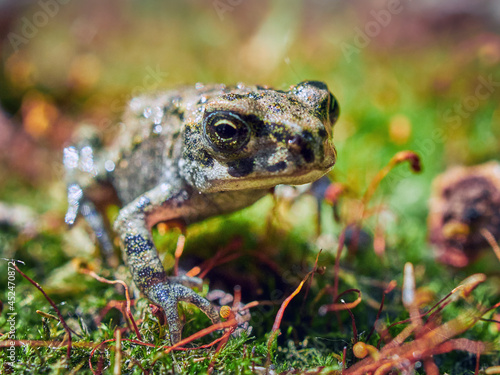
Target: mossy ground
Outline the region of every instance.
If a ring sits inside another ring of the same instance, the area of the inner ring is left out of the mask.
[[[233,83],[244,80],[283,88],[309,78],[325,81],[341,103],[341,115],[335,135],[339,161],[329,177],[350,189],[339,201],[340,222],[334,221],[332,207],[323,201],[320,212],[322,227],[318,237],[316,221],[317,210],[315,198],[307,194],[290,201],[268,197],[247,210],[190,226],[180,266],[186,271],[234,244],[238,258],[213,268],[206,277],[211,287],[231,292],[235,285],[241,285],[243,301],[273,301],[252,309],[251,334],[231,339],[216,355],[214,348],[164,354],[158,347],[165,345],[164,330],[145,299],[137,299],[132,310],[144,342],[157,345],[156,349],[125,341],[121,343],[121,374],[160,373],[204,373],[210,366],[218,373],[251,373],[270,364],[275,371],[323,369],[324,373],[339,371],[345,347],[347,367],[354,364],[352,322],[348,312],[317,314],[320,306],[332,303],[331,293],[316,299],[323,288],[333,284],[335,257],[339,236],[374,176],[399,150],[415,150],[422,159],[423,173],[413,175],[405,164],[395,168],[381,184],[369,206],[380,210],[363,222],[364,239],[355,254],[345,252],[340,261],[339,292],[353,288],[362,291],[362,302],[353,309],[359,341],[365,341],[375,322],[384,287],[393,279],[399,287],[387,295],[381,318],[388,326],[409,316],[400,299],[404,264],[411,261],[415,269],[417,291],[425,311],[473,273],[486,273],[487,279],[468,298],[455,301],[440,312],[439,324],[500,301],[499,262],[489,248],[478,261],[463,269],[454,269],[436,262],[432,248],[427,241],[427,206],[433,178],[452,164],[475,164],[498,158],[500,128],[498,122],[500,46],[493,31],[471,22],[462,27],[445,24],[440,30],[433,29],[428,22],[405,10],[365,46],[346,54],[344,43],[355,46],[356,27],[364,27],[371,5],[365,10],[318,1],[308,7],[300,2],[260,1],[231,6],[221,15],[213,2],[144,2],[127,2],[125,6],[96,4],[92,11],[77,2],[61,6],[59,13],[16,53],[6,35],[3,42],[0,101],[18,137],[27,140],[21,153],[14,141],[4,145],[0,178],[0,201],[30,206],[37,215],[37,234],[28,237],[5,225],[0,231],[1,257],[22,260],[21,270],[39,283],[54,301],[75,333],[69,365],[65,360],[66,350],[49,344],[63,340],[65,331],[57,320],[38,314],[36,310],[56,315],[45,297],[17,273],[15,279],[16,340],[43,340],[47,346],[18,346],[14,368],[7,366],[7,351],[0,351],[0,372],[22,374],[91,373],[88,362],[95,345],[113,338],[117,328],[128,328],[121,312],[112,308],[97,325],[96,319],[110,301],[124,300],[123,290],[77,272],[83,264],[105,278],[131,281],[125,266],[112,269],[102,262],[84,222],[69,232],[64,224],[65,192],[60,161],[61,149],[79,122],[95,123],[105,136],[126,101],[138,93],[199,81]],[[498,323],[480,321],[458,337],[489,343],[491,349],[480,357],[480,369],[499,364],[500,330]],[[474,374],[477,355],[456,350],[433,357],[441,373]],[[276,343],[268,350],[267,341],[282,299],[291,294],[311,268],[321,248],[318,264],[322,269],[286,308]],[[93,353],[92,364],[106,373],[116,373],[114,342]],[[208,318],[194,308],[182,306],[187,321],[183,338],[209,326]],[[154,233],[167,265],[172,266],[177,235]],[[12,15],[11,31],[22,33],[22,17],[31,18],[39,9],[36,4]],[[0,333],[8,332],[8,288],[1,291]],[[486,79],[495,82],[486,96],[477,97],[476,90]],[[409,42],[403,26],[410,22],[422,26]],[[374,253],[373,238],[385,238],[385,253],[379,256]],[[7,285],[7,262],[0,262],[1,285]],[[191,343],[196,347],[218,338],[219,332]],[[122,339],[136,339],[134,331],[123,329]],[[405,324],[389,329],[393,337],[400,333]],[[376,346],[380,337],[376,332],[367,342]],[[357,295],[347,294],[347,303]],[[105,23],[98,15],[109,15]],[[109,209],[111,219],[117,208]],[[424,373],[422,365],[415,372]]]

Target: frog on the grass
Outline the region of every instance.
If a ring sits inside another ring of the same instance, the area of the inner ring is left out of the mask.
[[[113,144],[105,149],[98,149],[91,140],[64,149],[64,164],[67,171],[69,206],[65,221],[72,225],[80,212],[95,232],[104,252],[112,252],[112,244],[103,219],[98,213],[88,191],[98,185],[109,184],[114,188],[122,206],[113,228],[119,237],[124,257],[138,288],[155,304],[165,311],[172,345],[180,340],[182,327],[177,308],[178,301],[190,302],[201,309],[214,323],[219,322],[218,311],[207,301],[189,288],[200,284],[201,280],[184,276],[169,277],[164,270],[151,236],[151,229],[156,223],[179,220],[189,224],[213,216],[238,210],[251,205],[278,184],[298,185],[315,181],[329,171],[335,163],[336,153],[332,140],[332,128],[339,115],[339,104],[323,82],[307,81],[292,87],[287,92],[259,86],[200,85],[132,99]]]

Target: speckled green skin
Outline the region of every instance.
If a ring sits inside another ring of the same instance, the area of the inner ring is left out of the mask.
[[[179,277],[167,277],[151,238],[150,228],[159,222],[180,219],[188,224],[208,217],[238,210],[255,202],[277,184],[301,184],[314,181],[330,170],[335,162],[332,127],[340,113],[337,102],[324,83],[311,81],[298,84],[286,92],[258,86],[245,86],[227,87],[223,85],[198,86],[171,91],[154,96],[133,98],[125,115],[117,140],[105,152],[92,154],[89,162],[89,148],[84,158],[81,148],[66,149],[79,163],[65,156],[65,164],[68,171],[70,208],[66,221],[72,223],[81,203],[85,200],[85,190],[95,180],[111,182],[123,204],[113,229],[118,233],[125,258],[137,286],[150,300],[164,309],[169,326],[171,343],[180,341],[182,328],[177,309],[177,301],[187,301],[199,307],[214,323],[219,321],[218,313],[212,305],[189,288],[202,281],[195,278]],[[94,222],[93,228],[99,228],[99,221],[94,216],[84,213],[87,219]],[[80,188],[84,194],[75,194],[74,190]]]

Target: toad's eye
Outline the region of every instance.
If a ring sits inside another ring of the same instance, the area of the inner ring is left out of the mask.
[[[250,129],[246,122],[237,115],[233,113],[225,111],[220,111],[207,114],[204,120],[204,132],[207,139],[217,151],[225,153],[231,153],[237,151],[246,145],[250,137]]]
[[[228,140],[232,139],[237,135],[238,131],[237,127],[231,122],[225,119],[223,119],[214,124],[213,127],[216,134],[220,139]]]

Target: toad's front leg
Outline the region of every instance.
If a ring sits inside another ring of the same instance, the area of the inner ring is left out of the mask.
[[[161,200],[163,208],[168,207],[171,196],[167,189],[158,187],[148,192],[122,208],[114,225],[115,230],[119,235],[124,256],[132,274],[135,284],[152,302],[162,307],[165,313],[170,333],[170,340],[173,345],[181,339],[182,325],[178,315],[177,302],[182,301],[192,303],[203,311],[214,323],[218,323],[220,319],[216,309],[205,299],[201,297],[188,287],[201,283],[198,278],[178,277],[167,277],[162,264],[152,240],[148,218],[152,213],[157,205]]]

